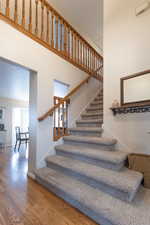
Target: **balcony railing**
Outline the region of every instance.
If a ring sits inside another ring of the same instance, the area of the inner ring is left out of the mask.
[[[27,35],[34,40],[38,42],[47,48],[79,68],[89,74],[93,74],[94,71],[102,65],[103,59],[101,55],[80,35],[60,14],[50,5],[44,0],[0,0],[0,19],[4,20],[20,31]],[[96,75],[97,76],[102,75],[99,70]]]

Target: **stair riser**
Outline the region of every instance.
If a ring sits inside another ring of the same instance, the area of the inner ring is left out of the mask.
[[[95,98],[94,101],[103,101],[103,97],[98,97],[100,98]]]
[[[91,115],[89,116],[85,115],[87,116],[83,115],[80,117],[85,120],[99,119],[102,119],[103,117],[103,115]]]
[[[108,162],[100,160],[99,160],[89,157],[81,155],[70,153],[60,150],[57,150],[56,148],[56,154],[62,156],[73,159],[78,160],[94,165],[108,169],[115,170],[113,171],[117,171],[121,170],[122,167],[123,169],[124,163],[125,162],[123,162],[119,164],[115,164],[107,161]]]
[[[102,110],[99,112],[91,112],[89,113],[85,112],[80,116],[86,116],[84,117],[93,116],[99,116],[103,117],[103,111]]]
[[[89,108],[98,108],[100,110],[104,109],[103,108],[103,104],[92,104],[92,102],[89,106]]]
[[[88,109],[95,110],[103,110],[103,105],[91,105],[90,103],[90,107],[89,105]]]
[[[91,209],[90,210],[90,206],[86,207],[82,202],[77,200],[67,193],[61,190],[61,187],[54,185],[37,176],[36,177],[36,181],[40,184],[46,188],[50,191],[57,195],[57,196],[61,198],[70,204],[74,207],[78,209],[83,213],[91,218],[95,221],[100,225],[117,225],[110,223],[107,219],[106,220],[102,214],[101,216],[99,212],[96,212]]]
[[[99,189],[113,196],[114,197],[118,198],[125,201],[129,201],[129,194],[123,191],[124,190],[119,190],[114,187],[102,182],[102,181],[95,180],[93,177],[89,177],[86,175],[65,167],[59,165],[55,163],[50,162],[46,162],[47,166],[48,167],[55,170],[59,171],[80,181],[91,186],[92,187]]]
[[[102,122],[100,123],[76,123],[76,126],[79,127],[101,127],[102,126]]]
[[[89,103],[92,104],[93,103],[98,104],[102,104],[103,106],[103,99],[94,99],[93,102]]]
[[[102,98],[103,97],[103,93],[101,93],[94,98]]]
[[[81,146],[90,148],[91,147],[93,149],[99,149],[109,151],[114,151],[115,148],[114,145],[106,146],[107,145],[97,144],[93,144],[80,142],[68,141],[64,140],[64,144],[67,144],[76,146],[80,146],[81,148]]]
[[[102,109],[98,108],[94,109],[96,108],[87,108],[86,111],[88,113],[103,113],[103,109],[101,108]]]
[[[103,102],[98,103],[100,102],[94,102],[90,104],[90,106],[95,107],[103,107]]]
[[[83,136],[96,137],[101,137],[102,133],[101,135],[101,132],[88,132],[74,131],[70,131],[68,132],[72,135]]]
[[[96,96],[99,97],[103,96],[103,90],[101,93]]]

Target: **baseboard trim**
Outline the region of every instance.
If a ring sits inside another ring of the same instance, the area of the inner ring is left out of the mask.
[[[34,173],[28,172],[27,175],[28,177],[34,180],[35,180],[35,177]]]

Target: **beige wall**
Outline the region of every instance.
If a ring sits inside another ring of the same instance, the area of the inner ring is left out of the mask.
[[[129,150],[138,152],[142,153],[146,153],[150,154],[150,134],[147,132],[150,131],[150,113],[119,115],[114,117],[109,109],[114,99],[120,100],[120,78],[124,76],[128,75],[145,70],[150,69],[150,31],[149,27],[150,23],[150,10],[138,17],[135,16],[135,8],[143,1],[139,0],[128,0],[124,1],[116,0],[104,0],[104,16],[105,14],[104,23],[104,72],[105,76],[104,81],[104,120],[105,134],[108,134],[117,138],[121,144],[121,148],[126,151]]]
[[[28,106],[28,102],[17,100],[5,98],[1,98],[0,96],[0,107],[3,107],[4,109],[4,119],[0,121],[0,123],[4,123],[5,127],[6,131],[7,129],[6,144],[9,146],[13,145],[12,144],[12,112],[13,108],[27,108]]]

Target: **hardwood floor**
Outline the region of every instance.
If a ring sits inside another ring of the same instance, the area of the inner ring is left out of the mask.
[[[27,177],[27,159],[23,151],[19,154],[10,153],[10,150],[4,153],[0,153],[0,225],[96,225],[96,223],[91,220],[87,217],[82,214],[77,210],[73,208],[62,200],[53,194],[49,192],[44,188],[31,179]]]

